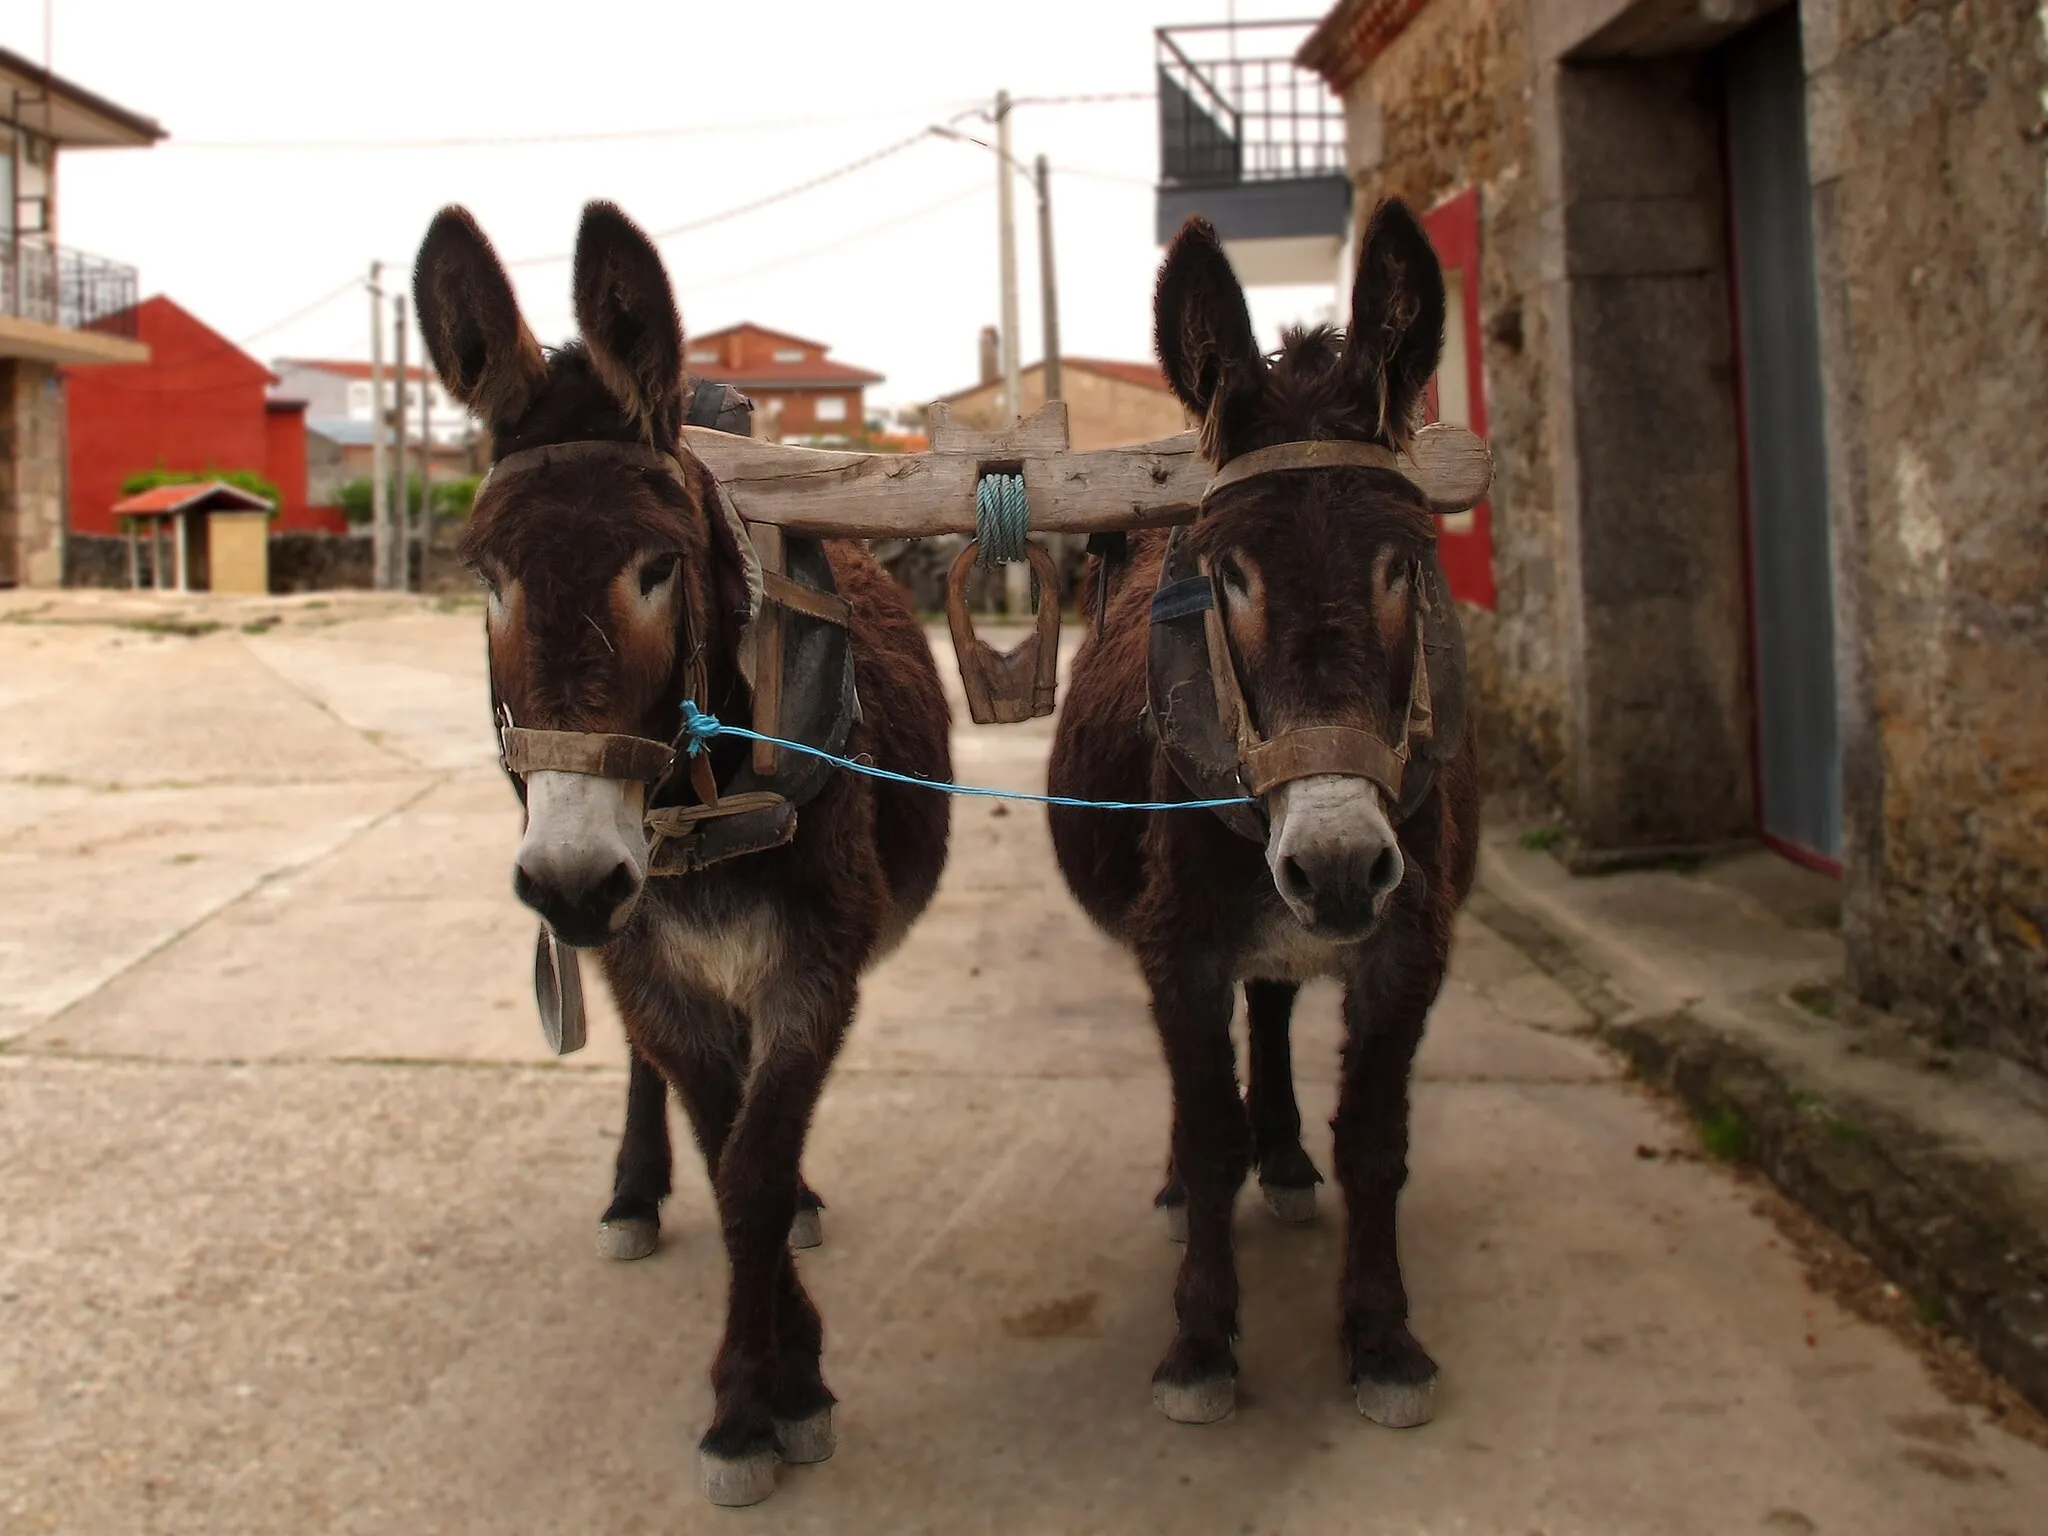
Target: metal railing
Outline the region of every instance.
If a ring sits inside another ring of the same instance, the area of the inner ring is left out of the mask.
[[[67,248],[0,236],[0,313],[73,330],[87,330],[131,338],[136,334],[137,269]]]
[[[1162,186],[1199,186],[1346,174],[1346,144],[1343,108],[1320,76],[1294,63],[1294,54],[1318,23],[1311,20],[1205,24],[1157,29]],[[1256,48],[1258,57],[1239,57],[1240,44]]]

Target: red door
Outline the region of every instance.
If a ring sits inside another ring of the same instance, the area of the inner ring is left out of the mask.
[[[1488,431],[1480,321],[1479,192],[1472,187],[1443,201],[1425,215],[1423,222],[1444,271],[1447,303],[1445,347],[1441,367],[1429,386],[1427,412],[1429,421],[1446,420],[1466,426],[1483,438]],[[1491,610],[1496,604],[1489,501],[1483,501],[1468,512],[1439,519],[1439,556],[1455,599]]]

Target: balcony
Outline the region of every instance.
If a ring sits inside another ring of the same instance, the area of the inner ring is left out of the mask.
[[[1335,282],[1351,207],[1343,109],[1320,76],[1296,63],[1294,55],[1318,24],[1312,20],[1161,27],[1156,34],[1161,153],[1157,203],[1157,238],[1164,245],[1188,216],[1200,214],[1214,223],[1241,281],[1249,286]]]
[[[63,363],[129,362],[146,360],[149,351],[136,339],[137,269],[71,249],[0,236],[0,357],[30,358]]]

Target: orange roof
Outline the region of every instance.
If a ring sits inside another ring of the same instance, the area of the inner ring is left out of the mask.
[[[823,351],[830,351],[828,344],[770,328],[751,322],[741,322],[709,332],[691,335],[688,339],[689,345],[695,346],[742,332],[751,332],[757,335],[789,342]]]
[[[223,482],[216,481],[163,484],[119,501],[110,509],[116,516],[165,515],[200,510],[267,512],[273,509],[267,499]]]
[[[1124,383],[1169,393],[1171,388],[1156,363],[1074,357],[1063,354],[1060,359],[1063,370],[1078,370],[1092,373]],[[981,391],[1001,389],[1001,380],[997,379],[968,387],[937,398],[944,402],[958,401]],[[1043,373],[1043,361],[1022,366],[1019,379]]]
[[[743,387],[840,387],[881,382],[885,376],[823,358],[784,363],[767,362],[733,368],[714,362],[692,362],[687,365],[692,377]]]

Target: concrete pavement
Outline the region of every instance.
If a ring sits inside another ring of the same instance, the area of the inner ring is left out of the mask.
[[[683,1154],[661,1254],[624,1266],[591,1255],[624,1102],[618,1027],[600,998],[585,1054],[547,1059],[527,994],[532,926],[507,889],[517,812],[491,758],[475,608],[364,596],[255,601],[0,593],[0,1530],[74,1532],[778,1531],[2017,1532],[2040,1529],[2048,1455],[1942,1398],[1908,1348],[1809,1289],[1760,1189],[1700,1160],[1639,1154],[1693,1146],[1693,1134],[1585,1038],[1583,1006],[1485,925],[1469,919],[1422,1058],[1403,1242],[1417,1330],[1445,1371],[1437,1423],[1411,1433],[1375,1429],[1351,1409],[1334,1337],[1339,1228],[1332,1191],[1314,1228],[1280,1229],[1251,1195],[1240,1206],[1244,1376],[1236,1418],[1201,1430],[1168,1424],[1149,1407],[1148,1373],[1169,1337],[1174,1250],[1148,1206],[1165,1153],[1166,1085],[1135,978],[1057,885],[1041,812],[961,803],[952,865],[933,914],[867,986],[861,1020],[823,1102],[806,1167],[828,1203],[826,1246],[800,1260],[827,1323],[826,1376],[842,1399],[838,1457],[786,1473],[773,1501],[748,1513],[706,1509],[693,1485],[725,1278],[700,1165]],[[1327,1171],[1337,1025],[1331,991],[1304,995],[1295,1052],[1311,1152]],[[1048,729],[958,727],[963,779],[1037,787]]]

